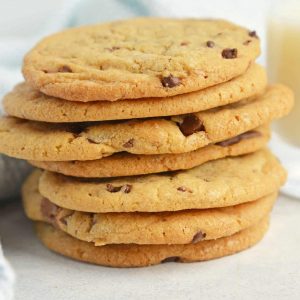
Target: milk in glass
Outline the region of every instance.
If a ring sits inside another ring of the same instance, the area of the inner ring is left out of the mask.
[[[275,128],[277,132],[290,142],[300,147],[300,0],[288,0],[286,1],[277,1],[277,5],[268,21],[268,70],[270,82],[276,83],[277,82],[287,84],[295,93],[295,105],[291,113],[286,117],[276,123]]]

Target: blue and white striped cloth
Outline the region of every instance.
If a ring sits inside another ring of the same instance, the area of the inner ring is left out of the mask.
[[[13,299],[13,286],[15,281],[15,277],[14,272],[13,272],[11,267],[4,257],[3,254],[2,249],[0,244],[0,300],[9,300]]]

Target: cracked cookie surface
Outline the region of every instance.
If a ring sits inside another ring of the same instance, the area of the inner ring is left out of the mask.
[[[74,122],[97,121],[152,117],[167,116],[197,112],[239,101],[239,100],[256,96],[263,93],[266,87],[267,81],[265,70],[260,65],[252,65],[246,73],[227,82],[196,92],[163,98],[147,98],[136,100],[126,100],[114,102],[105,101],[101,101],[82,103],[60,99],[48,96],[32,88],[26,83],[19,84],[9,93],[4,98],[3,103],[5,111],[12,116],[32,120],[50,122]]]
[[[63,231],[78,239],[89,242],[93,242],[97,246],[101,246],[109,244],[187,244],[199,242],[203,240],[212,240],[231,235],[252,226],[269,214],[277,196],[277,192],[257,200],[231,207],[199,210],[189,210],[174,212],[142,213],[89,213],[65,209],[57,206],[41,195],[38,191],[38,182],[42,171],[35,171],[28,178],[24,184],[22,191],[23,202],[26,214],[31,219],[35,221],[43,221],[51,224]]]
[[[137,211],[144,212],[173,211],[188,209],[198,209],[230,206],[258,199],[279,189],[286,179],[286,172],[273,154],[267,150],[261,150],[254,153],[232,158],[225,158],[208,162],[200,166],[188,170],[152,175],[135,176],[119,178],[101,179],[85,179],[70,177],[48,171],[44,171],[39,181],[39,190],[42,195],[58,206],[78,211],[95,212],[133,212]]]
[[[266,93],[254,100],[247,100],[197,113],[166,118],[138,119],[127,121],[95,123],[62,124],[44,123],[8,117],[0,118],[0,152],[15,157],[29,160],[50,161],[92,160],[101,158],[115,153],[124,151],[135,154],[150,154],[183,153],[192,151],[208,145],[212,143],[216,143],[233,137],[267,123],[274,119],[284,116],[289,112],[293,104],[293,94],[290,89],[282,85],[275,85],[268,88]]]
[[[37,89],[46,94],[69,100],[81,101],[104,100],[112,100],[151,97],[163,97],[181,94],[198,90],[227,81],[239,75],[243,74],[260,53],[259,39],[246,29],[223,20],[175,19],[151,18],[138,18],[66,30],[43,39],[25,57],[23,67],[23,73],[27,82]]]

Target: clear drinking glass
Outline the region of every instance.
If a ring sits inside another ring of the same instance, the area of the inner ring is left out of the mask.
[[[274,127],[275,134],[271,146],[287,169],[289,174],[287,183],[282,189],[284,193],[295,197],[300,198],[300,0],[281,0],[279,1],[272,1],[272,6],[268,18],[267,29],[267,65],[269,78],[271,83],[283,83],[292,88],[295,94],[295,105],[291,113],[286,117],[279,121],[275,122]]]

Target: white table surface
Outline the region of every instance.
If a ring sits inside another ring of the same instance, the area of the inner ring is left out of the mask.
[[[293,199],[281,196],[273,211],[270,229],[263,241],[251,249],[229,257],[200,263],[185,264],[171,263],[140,269],[116,269],[91,265],[74,261],[55,254],[45,249],[35,237],[31,222],[24,217],[19,203],[12,204],[0,209],[0,230],[5,254],[11,263],[17,274],[16,299],[28,300],[35,299],[41,300],[96,299],[221,299],[269,299],[300,299],[300,200]]]

